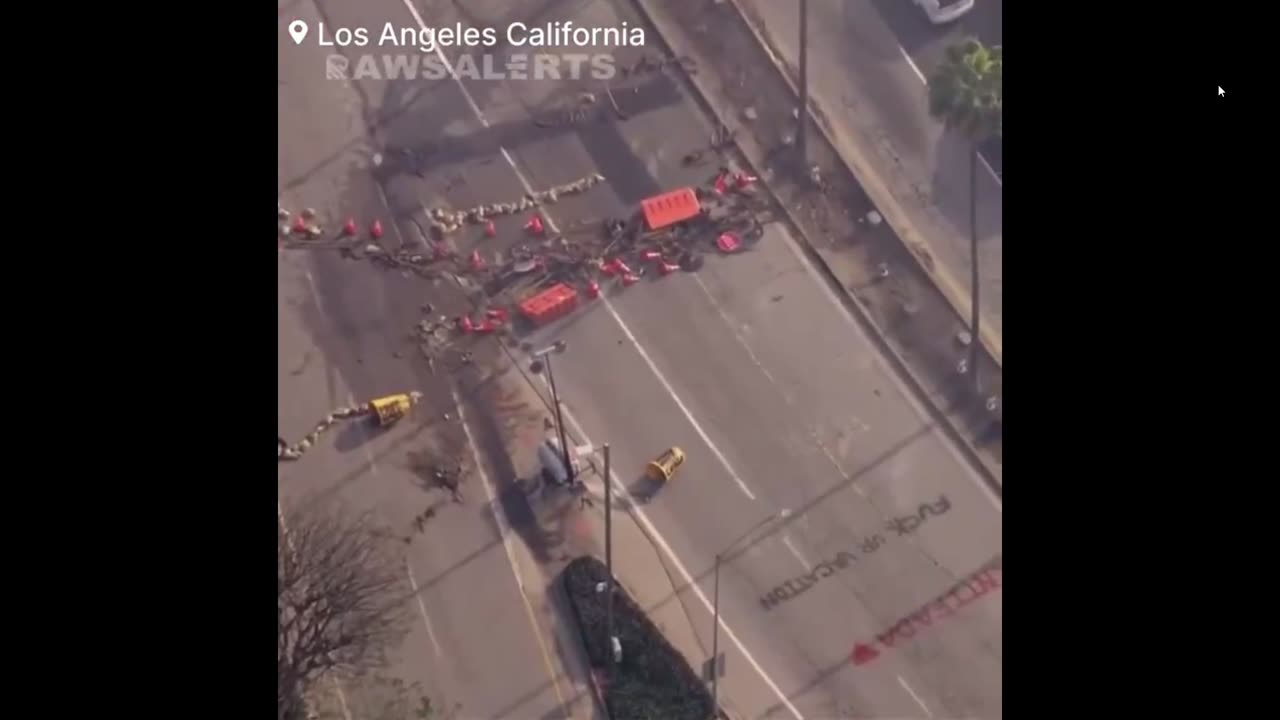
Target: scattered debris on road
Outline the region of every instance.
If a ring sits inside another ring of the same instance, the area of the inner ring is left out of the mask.
[[[278,437],[278,461],[296,461],[314,445],[319,436],[333,427],[341,420],[354,420],[367,417],[376,417],[381,425],[385,426],[393,423],[405,414],[422,399],[422,392],[412,392],[379,398],[360,406],[339,408],[332,411],[314,427],[310,433],[297,443],[289,445],[282,437]]]

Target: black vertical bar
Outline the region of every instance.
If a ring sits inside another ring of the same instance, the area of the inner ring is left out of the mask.
[[[612,539],[611,498],[612,494],[610,478],[610,446],[606,443],[603,447],[604,481],[605,489],[605,549],[608,585],[606,591],[608,595],[606,602],[606,618],[607,638],[610,666],[614,664],[613,643],[613,632],[612,613],[614,576],[612,562]]]
[[[718,691],[718,662],[719,606],[718,602],[719,592],[719,580],[721,557],[719,553],[715,556],[714,571],[713,609],[713,634],[712,655],[710,664],[712,677],[713,717],[719,718]]]
[[[799,7],[800,38],[799,43],[800,50],[799,69],[799,105],[797,139],[797,148],[802,170],[807,172],[808,164],[807,144],[809,91],[808,84],[808,49],[807,45],[808,33],[808,23],[807,0],[800,0]]]
[[[559,439],[561,444],[563,460],[569,484],[575,480],[574,468],[570,460],[570,451],[567,443],[561,408],[561,404],[555,382],[550,353],[543,356],[544,364],[548,374],[548,378],[552,393]]]

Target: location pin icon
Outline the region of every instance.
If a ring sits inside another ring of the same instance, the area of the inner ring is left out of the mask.
[[[290,34],[294,40],[296,44],[301,44],[308,32],[308,26],[303,20],[295,20],[290,24],[288,29]]]

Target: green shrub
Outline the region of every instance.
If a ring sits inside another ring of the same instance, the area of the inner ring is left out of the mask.
[[[609,662],[611,653],[606,632],[606,595],[595,588],[608,577],[605,565],[595,557],[585,556],[574,560],[563,571],[563,584],[580,629],[591,665],[600,679],[609,713],[613,720],[709,720],[712,716],[712,700],[706,687],[686,661],[620,586],[614,588],[613,627],[622,647],[622,660],[611,672]]]

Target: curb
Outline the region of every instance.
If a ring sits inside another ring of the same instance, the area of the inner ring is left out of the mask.
[[[883,183],[858,148],[849,147],[850,158],[832,136],[826,116],[818,100],[810,94],[806,109],[808,116],[825,140],[863,189],[920,268],[930,279],[966,324],[970,315],[970,295],[949,271],[945,270],[941,263],[934,263],[928,249],[929,245],[909,221],[897,199]],[[784,60],[776,55],[771,45],[756,27],[738,0],[728,1],[798,100],[799,91]],[[998,367],[1002,368],[1002,334],[994,330],[987,314],[981,312],[984,327],[980,333],[980,339],[990,358]],[[922,251],[930,255],[929,262],[919,255]]]
[[[997,496],[1002,498],[1002,481],[983,455],[966,435],[939,409],[924,385],[902,356],[887,340],[888,336],[876,322],[870,312],[857,297],[847,291],[837,276],[807,236],[791,208],[780,200],[759,168],[759,164],[750,159],[741,139],[735,138],[732,142],[740,154],[749,164],[759,183],[767,189],[795,232],[795,236],[806,255],[824,275],[856,319],[864,324],[873,343],[886,357],[910,388],[923,403],[938,424]],[[660,20],[649,8],[650,0],[633,0],[633,4],[643,19],[656,30],[657,38],[670,56],[694,53],[677,53],[668,37],[672,34],[670,24]],[[732,128],[704,88],[699,74],[680,71],[687,85],[691,88],[705,110],[723,126]],[[743,22],[754,32],[746,18],[742,17]],[[830,144],[830,139],[824,132],[823,139]],[[784,77],[794,92],[794,86]],[[967,318],[967,313],[961,313],[961,318]],[[856,173],[855,180],[861,182]]]

